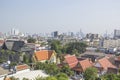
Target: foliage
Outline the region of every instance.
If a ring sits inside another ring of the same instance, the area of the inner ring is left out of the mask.
[[[29,56],[25,55],[23,55],[23,62],[25,63],[29,63]]]
[[[36,65],[35,69],[38,69],[43,70],[48,74],[53,76],[61,72],[67,74],[68,76],[72,76],[73,75],[73,71],[68,67],[70,66],[64,66],[60,68],[55,64],[43,63],[40,62],[36,63]]]
[[[0,52],[0,60],[1,64],[3,62],[5,62],[9,60],[12,62],[16,62],[20,59],[16,58],[18,57],[18,54],[16,52],[8,50],[1,49]]]
[[[41,46],[44,46],[48,44],[45,42],[40,43]]]
[[[46,78],[45,78],[38,76],[34,79],[37,80],[46,80]]]
[[[11,62],[10,66],[14,66],[15,65],[19,62],[23,61],[23,63],[31,63],[32,62],[31,55],[32,54],[26,54],[22,56],[21,55],[24,53],[18,52],[13,52],[15,51],[1,49],[0,52],[0,63],[6,62],[6,61],[10,60]],[[21,58],[21,56],[22,57],[22,61]]]
[[[85,43],[79,42],[74,42],[70,43],[66,44],[67,49],[66,47],[66,52],[72,54],[78,53],[82,53],[86,51],[86,49],[87,45]]]
[[[57,80],[68,80],[68,76],[64,73],[60,73],[56,75]]]
[[[11,78],[10,76],[10,80],[19,80],[19,78],[16,78],[12,76]]]
[[[27,41],[29,43],[35,43],[36,41],[36,39],[30,37]]]
[[[56,53],[61,53],[61,47],[62,49],[60,41],[56,40],[54,40],[50,42],[51,49],[54,50],[55,50]]]
[[[50,75],[55,75],[60,72],[60,70],[57,65],[53,63],[54,64],[44,63],[39,62],[37,63],[36,64],[35,70],[36,69],[46,70],[45,71],[46,73]]]
[[[46,73],[52,75],[57,75],[55,74],[59,73],[60,70],[59,69],[56,64],[48,64],[48,66],[46,66],[45,71]]]
[[[30,80],[28,78],[24,78],[21,80]]]
[[[63,55],[61,54],[57,54],[57,58],[60,60],[60,64],[61,62],[62,64],[65,59]]]
[[[64,65],[63,67],[62,65],[61,72],[67,74],[68,76],[72,76],[73,75],[73,71],[70,69],[68,65]]]
[[[47,65],[47,64],[39,62],[37,62],[35,67],[36,71],[38,69],[44,70]]]
[[[87,68],[84,73],[85,80],[96,80],[97,76],[97,72],[98,72],[96,68],[90,67],[92,68]]]
[[[72,42],[65,45],[63,45],[59,42],[61,41],[55,40],[49,42],[51,47],[51,49],[56,51],[56,53],[63,53],[74,54],[79,55],[79,53],[82,53],[86,51],[86,49],[87,45],[85,43],[79,42]]]
[[[17,63],[15,62],[11,62],[10,65],[11,67],[17,65]]]
[[[55,78],[56,77],[51,76],[49,77],[47,77],[46,80],[59,80]]]
[[[120,80],[120,75],[112,74],[106,74],[100,78],[103,80]]]
[[[77,49],[73,49],[72,52],[72,54],[76,54],[74,55],[79,56],[78,50]]]

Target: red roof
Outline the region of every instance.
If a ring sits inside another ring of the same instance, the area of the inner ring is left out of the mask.
[[[75,55],[66,55],[65,58],[65,62],[70,66],[68,67],[73,68],[77,65],[78,61]]]
[[[5,40],[0,40],[0,45],[3,45],[4,41]]]
[[[37,51],[35,52],[35,56],[38,61],[45,60],[49,60],[51,57],[53,53],[53,50],[40,50],[42,51]]]
[[[29,69],[29,66],[25,64],[21,65],[17,65],[16,67],[16,70],[19,71],[27,69]]]
[[[101,58],[103,59],[99,59],[98,61],[102,68],[106,70],[109,68],[117,68],[106,58]]]
[[[84,71],[88,68],[93,66],[92,62],[87,59],[79,61],[79,65],[80,64],[83,71]]]

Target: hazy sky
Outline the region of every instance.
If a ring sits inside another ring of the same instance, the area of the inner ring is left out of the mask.
[[[57,30],[61,32],[66,32],[70,31],[73,32],[80,31],[81,28],[83,32],[88,33],[92,32],[93,33],[105,33],[106,29],[108,33],[114,32],[112,31],[115,29],[120,29],[120,0],[0,0],[0,32],[6,32],[10,31],[11,28],[16,28],[23,32],[34,33],[48,33]]]

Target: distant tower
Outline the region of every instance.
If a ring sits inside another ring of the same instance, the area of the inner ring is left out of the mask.
[[[80,37],[83,38],[84,38],[84,34],[80,28]]]
[[[53,37],[56,37],[54,38],[58,37],[58,31],[54,31],[53,33]]]
[[[120,30],[115,29],[114,32],[114,38],[120,38]]]
[[[19,30],[17,29],[12,28],[11,31],[11,35],[18,35],[19,34]]]
[[[108,38],[108,36],[107,29],[104,35],[104,38]]]

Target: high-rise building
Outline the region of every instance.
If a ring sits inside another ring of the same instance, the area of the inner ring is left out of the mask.
[[[11,29],[11,35],[18,35],[19,34],[19,30],[17,29],[13,29],[15,28]]]
[[[115,29],[114,32],[114,38],[120,38],[120,30]]]
[[[54,31],[53,34],[54,37],[58,37],[58,31]]]

